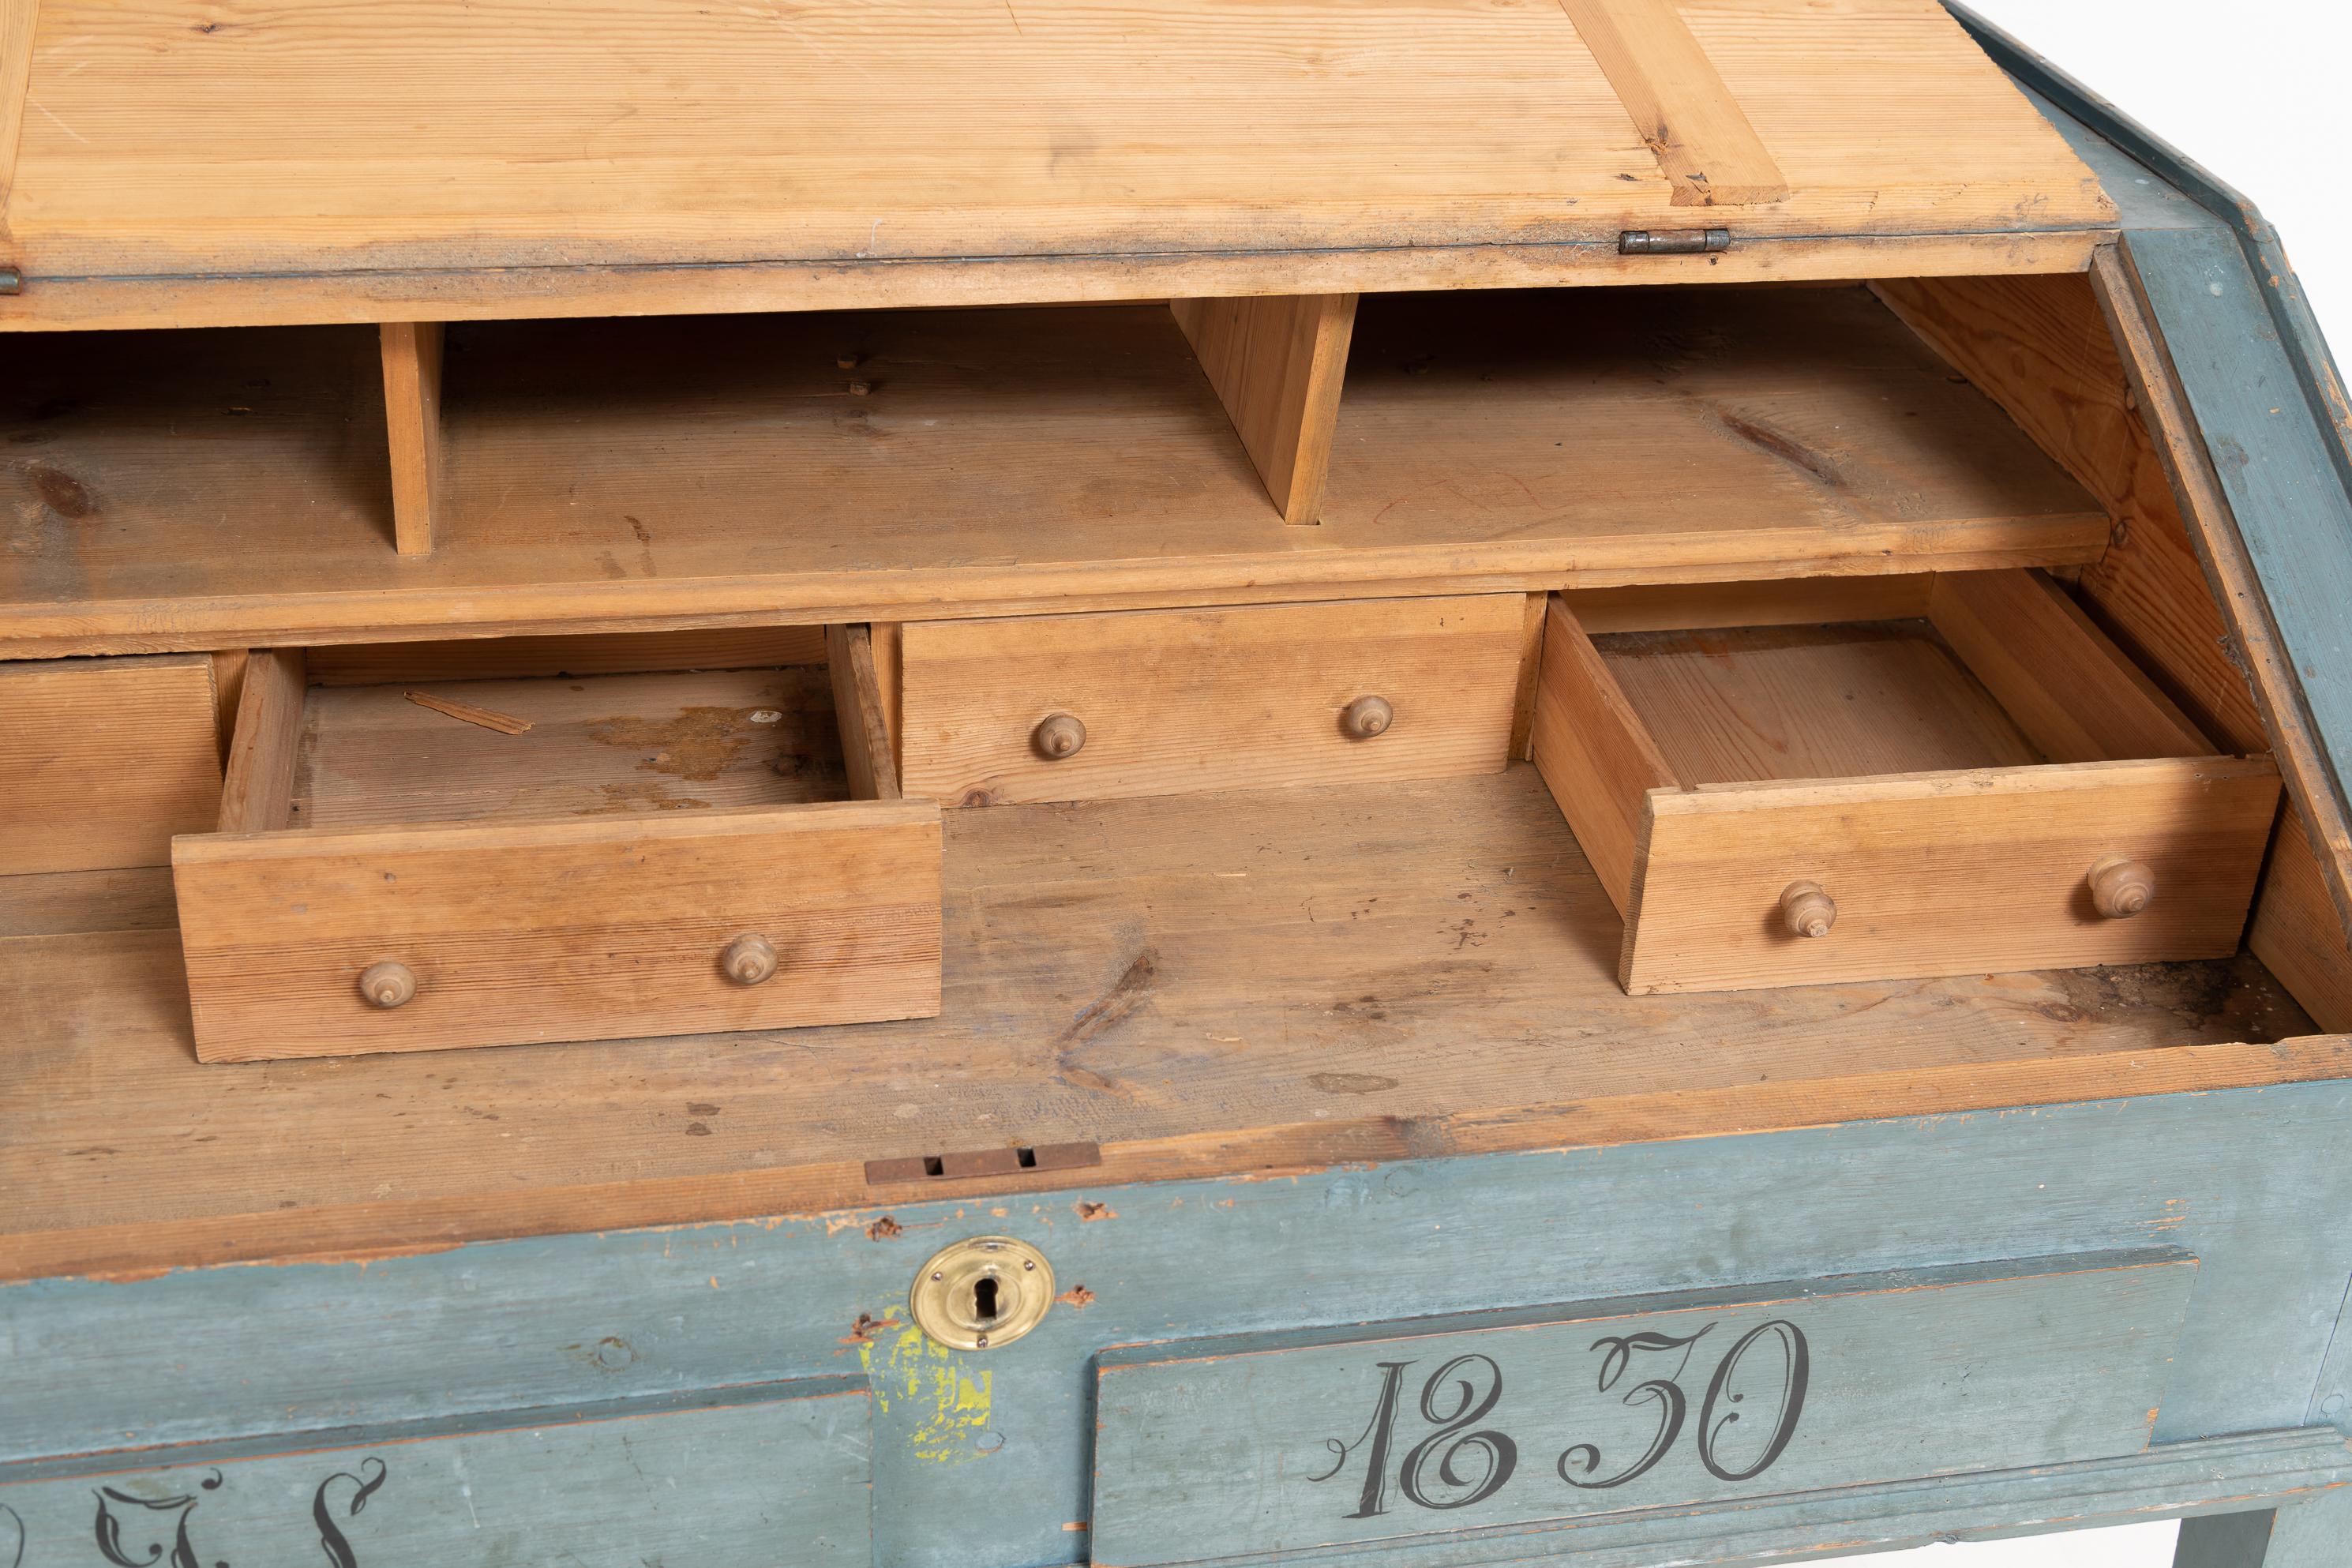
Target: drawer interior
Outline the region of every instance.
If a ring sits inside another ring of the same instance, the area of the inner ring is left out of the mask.
[[[1694,784],[1832,777],[2033,764],[2049,761],[1924,618],[1915,620],[1604,634],[1592,640],[1595,649],[1676,777]]]
[[[1532,752],[1626,921],[1622,983],[1639,992],[1795,984],[1892,974],[2209,956],[2238,946],[2280,793],[2271,760],[2227,758],[2048,576],[2011,570],[1872,586],[1854,605],[1871,619],[1809,621],[1836,601],[1815,587],[1780,616],[1762,588],[1721,598],[1675,590],[1611,596],[1593,608],[1615,630],[1590,635],[1564,595],[1549,619]]]
[[[850,798],[828,676],[821,664],[740,669],[540,677],[310,688],[286,826],[329,827],[688,811],[738,805],[790,805]],[[531,725],[511,734],[411,700],[411,691]]]

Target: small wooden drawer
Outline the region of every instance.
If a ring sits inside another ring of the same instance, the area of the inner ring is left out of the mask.
[[[222,781],[215,664],[207,654],[0,662],[0,800],[5,800],[5,826],[0,832],[0,876],[160,866],[167,862],[172,834],[207,826],[215,815]]]
[[[1511,594],[908,624],[903,629],[901,755],[907,792],[961,805],[1094,799],[1265,785],[1330,784],[1490,773],[1506,766],[1541,600]]]
[[[251,659],[216,832],[174,838],[172,860],[199,1058],[216,1061],[753,1029],[930,1016],[940,1007],[940,830],[935,805],[893,799],[850,800],[830,682],[823,665],[377,684],[307,686],[304,656],[273,649]],[[384,669],[321,649],[317,672]],[[446,648],[415,668],[447,670]]]
[[[2224,757],[2042,573],[2009,571],[1947,575],[1867,589],[1870,615],[1913,614],[1857,623],[1724,626],[1719,616],[1675,615],[1702,595],[1659,595],[1651,628],[1591,635],[1566,601],[1555,599],[1546,632],[1533,736],[1534,759],[1626,924],[1619,979],[1638,994],[2206,958],[2236,952],[2279,797],[2278,773],[2270,759]],[[1617,595],[1592,606],[1611,625],[1643,624],[1637,606]]]
[[[501,1412],[439,1420],[32,1461],[0,1468],[0,1563],[101,1563],[184,1565],[320,1563],[362,1568],[395,1563],[695,1563],[699,1568],[766,1568],[778,1563],[864,1568],[871,1564],[871,1398],[862,1380],[827,1377],[577,1407]]]

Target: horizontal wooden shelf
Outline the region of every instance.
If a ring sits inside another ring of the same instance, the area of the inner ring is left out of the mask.
[[[948,617],[1074,608],[2079,563],[2105,550],[2105,515],[2012,425],[1861,289],[1546,291],[1369,300],[1361,309],[1320,526],[1285,526],[1178,326],[1162,306],[469,325],[448,331],[441,500],[429,556],[394,554],[377,342],[367,329],[316,328],[23,338],[0,344],[0,506],[12,542],[0,558],[0,657],[161,650],[546,631]]]
[[[1616,986],[1619,917],[1531,766],[1433,782],[971,810],[947,813],[944,1013],[935,1020],[741,1035],[207,1067],[195,1063],[169,897],[125,872],[0,879],[0,993],[15,1003],[8,1058],[14,1115],[0,1148],[0,1278],[425,1245],[486,1236],[887,1205],[934,1188],[866,1184],[864,1161],[1093,1140],[1104,1147],[1101,1169],[995,1180],[994,1188],[1258,1173],[1334,1162],[1682,1135],[2312,1076],[2305,1016],[2252,959],[1633,999]]]

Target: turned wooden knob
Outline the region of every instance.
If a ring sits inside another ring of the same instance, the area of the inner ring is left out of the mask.
[[[412,999],[417,990],[415,973],[404,963],[385,960],[371,965],[362,972],[358,980],[358,989],[363,999],[372,1005],[383,1009],[397,1008]]]
[[[1386,699],[1374,695],[1359,698],[1348,705],[1341,717],[1342,731],[1351,738],[1361,740],[1375,738],[1387,731],[1393,721],[1393,707]]]
[[[1829,934],[1836,920],[1836,905],[1818,883],[1809,880],[1798,880],[1785,888],[1780,899],[1780,908],[1787,928],[1792,935],[1803,938],[1820,938]]]
[[[2156,887],[2152,868],[2141,861],[2119,855],[2103,856],[2091,868],[2087,879],[2093,902],[2100,916],[2112,919],[2129,918],[2142,912],[2151,901]]]
[[[1087,737],[1086,725],[1075,716],[1067,713],[1055,713],[1039,722],[1032,732],[1033,744],[1038,754],[1049,760],[1063,760],[1077,753],[1084,746]]]
[[[742,985],[756,985],[771,978],[778,968],[778,956],[772,944],[761,935],[751,933],[737,937],[721,954],[721,968],[730,979]]]

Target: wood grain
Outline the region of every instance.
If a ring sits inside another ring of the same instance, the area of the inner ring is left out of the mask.
[[[1645,795],[1652,789],[1679,787],[1678,776],[1562,597],[1555,596],[1549,610],[1531,740],[1532,759],[1613,906],[1623,914],[1628,906]]]
[[[396,318],[460,321],[516,321],[574,317],[985,308],[1035,304],[1116,303],[1237,294],[1359,292],[1372,289],[1586,289],[1684,283],[1841,283],[1884,277],[2081,272],[2115,234],[2110,226],[1921,236],[1764,237],[1708,255],[1621,255],[1616,237],[1557,243],[1121,255],[1078,272],[1059,258],[935,258],[873,270],[825,263],[756,261],[684,268],[450,268],[446,271],[268,276],[210,274],[174,279],[160,293],[152,279],[79,276],[45,279],[37,300],[0,298],[0,332],[142,331],[197,326],[297,326]],[[723,292],[710,288],[714,273],[728,279]]]
[[[1622,631],[1654,631],[1914,619],[1927,616],[1932,574],[1885,576],[1850,576],[1569,590],[1559,596],[1590,637]]]
[[[531,721],[471,703],[411,689],[402,691],[404,700],[434,711],[512,737],[527,733],[532,727]]]
[[[2045,760],[1983,686],[1922,624],[1912,622],[1618,634],[1597,640],[1598,653],[1683,785],[1810,779],[2032,764]]]
[[[2266,760],[2201,759],[2070,764],[1874,777],[1840,783],[1766,782],[1654,794],[1636,863],[1622,972],[1626,989],[1638,995],[1706,988],[1800,985],[1895,974],[1943,974],[2223,956],[2237,950],[2278,801],[2277,770]],[[2147,911],[2130,920],[2102,920],[2091,907],[2085,876],[2103,854],[2126,854],[2154,868],[2158,893]],[[1817,881],[1839,905],[1836,929],[1820,941],[1791,937],[1777,916],[1780,890],[1799,877]]]
[[[2156,685],[2116,649],[2062,589],[2039,572],[1939,574],[1936,581],[1928,615],[1937,632],[2040,752],[2051,761],[2064,763],[2208,755],[2214,747]]]
[[[904,789],[953,805],[1088,799],[1272,784],[1298,787],[1496,772],[1508,761],[1526,644],[1524,595],[907,624],[903,631]],[[1033,731],[1054,713],[1072,714],[1086,725],[1085,749],[1057,761],[1037,754]],[[1394,708],[1393,725],[1373,740],[1345,734],[1340,715],[1363,696],[1384,697]]]
[[[314,320],[443,320],[479,288],[524,298],[571,289],[570,310],[591,310],[583,279],[611,268],[704,310],[746,308],[734,268],[779,262],[853,281],[864,302],[947,275],[978,302],[1068,298],[1110,280],[1130,298],[1397,289],[1416,267],[1460,278],[1465,248],[1609,241],[1623,229],[1672,226],[1674,192],[1576,28],[1558,7],[1447,1],[1406,9],[1328,0],[1197,0],[1151,10],[1100,0],[1033,8],[941,0],[876,13],[849,0],[805,5],[787,29],[740,13],[689,14],[647,0],[561,7],[435,0],[289,13],[252,0],[227,0],[204,32],[164,0],[45,0],[31,78],[43,114],[27,115],[11,217],[35,275],[144,280],[151,318],[235,319],[195,301],[236,292],[173,279],[305,276]],[[2110,229],[2115,210],[2069,148],[1932,0],[1731,0],[1686,9],[1687,26],[1796,193],[1741,218],[1757,239],[1856,236],[1897,240]],[[1223,286],[1167,287],[1135,278],[1135,258],[1227,258]],[[1351,281],[1287,289],[1275,282],[1291,252],[1348,252]],[[425,293],[442,302],[409,314],[360,302],[386,287]],[[35,290],[7,318],[51,321],[48,290]],[[888,124],[877,123],[872,81],[894,84]]]
[[[0,507],[28,519],[26,548],[0,554],[0,652],[137,650],[712,624],[883,620],[1404,591],[1435,593],[2058,563],[2095,558],[2108,530],[2099,507],[1862,290],[1546,292],[1365,302],[1319,529],[1271,527],[1263,484],[1171,315],[1159,307],[462,327],[448,337],[466,390],[445,423],[446,515],[431,558],[398,558],[383,540],[390,496],[373,426],[374,343],[356,329],[26,340],[12,346],[0,427],[20,458],[0,471]],[[850,397],[835,359],[856,345],[870,395]]]
[[[1672,206],[1738,206],[1779,201],[1791,194],[1787,179],[1690,29],[1675,0],[1559,0],[1670,184]]]
[[[686,816],[184,837],[173,842],[173,869],[199,1058],[231,1061],[793,1026],[931,1016],[940,1006],[939,818],[929,803],[856,803],[715,810]],[[761,985],[736,985],[720,973],[719,952],[743,931],[763,934],[782,956],[777,974]],[[360,972],[389,958],[415,972],[415,998],[394,1011],[371,1009],[355,990]]]
[[[445,331],[438,322],[386,322],[380,327],[383,392],[389,443],[396,547],[401,555],[429,554],[433,550],[435,523],[441,510],[444,473],[442,416]]]
[[[0,875],[61,872],[164,864],[173,833],[209,828],[218,809],[222,780],[211,660],[201,654],[69,662],[0,663],[0,799],[5,799],[5,830],[0,832]]]
[[[830,679],[848,787],[852,799],[901,799],[892,729],[887,720],[877,677],[870,628],[862,625],[827,626],[825,632]]]
[[[583,636],[551,636],[323,646],[308,650],[309,679],[318,686],[370,685],[430,681],[752,668],[824,663],[824,627],[805,626]]]
[[[168,931],[0,941],[0,994],[12,1001],[12,1124],[0,1147],[0,1277],[337,1251],[924,1200],[939,1195],[1313,1169],[1342,1162],[1650,1140],[2352,1075],[2352,1047],[2335,1038],[2272,1045],[2312,1027],[2283,991],[2251,963],[2013,973],[1638,1001],[1615,984],[1622,923],[1532,767],[1492,775],[1332,790],[1283,790],[947,813],[945,1009],[931,1021],[747,1036],[274,1063],[265,1074],[195,1063],[178,942]],[[1104,1145],[1101,1169],[878,1191],[865,1184],[868,1157],[1087,1139]],[[112,1130],[168,1123],[184,1136],[124,1140]]]
[[[2352,950],[2326,888],[2298,813],[2283,812],[2247,938],[2249,948],[2288,988],[2322,1027],[2352,1034]]]
[[[0,242],[10,238],[9,211],[16,176],[40,0],[0,0]],[[14,246],[0,251],[0,261],[16,262]]]
[[[1171,308],[1233,421],[1235,429],[1283,519],[1295,526],[1318,523],[1357,304],[1357,296],[1347,294],[1171,300]]]
[[[546,817],[635,817],[761,805],[781,805],[845,798],[847,785],[826,677],[812,667],[779,669],[520,679],[453,683],[439,689],[528,721],[531,730],[517,736],[452,721],[410,704],[402,686],[320,688],[310,690],[303,717],[289,815],[272,826],[349,828],[425,822],[515,821]]]
[[[2185,709],[2196,725],[2242,753],[2268,747],[2245,674],[2228,652],[2229,634],[2137,395],[2089,278],[2072,274],[2034,277],[1888,279],[1872,285],[1875,295],[2007,412],[2107,510],[2115,524],[2109,548],[2082,570],[2076,587],[2092,617]]]
[[[305,661],[301,649],[254,649],[248,658],[218,804],[215,829],[224,833],[264,832],[287,826],[305,711]]]

